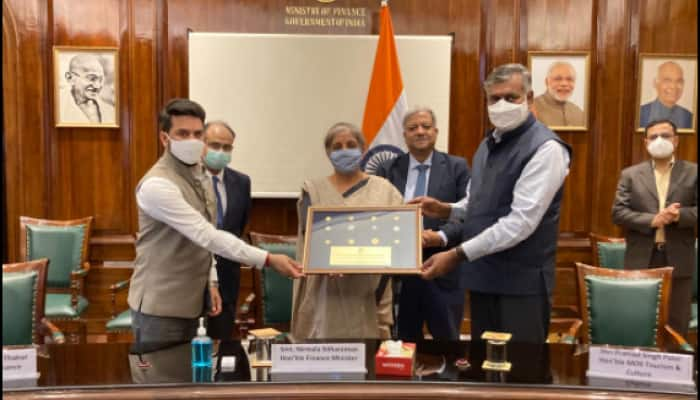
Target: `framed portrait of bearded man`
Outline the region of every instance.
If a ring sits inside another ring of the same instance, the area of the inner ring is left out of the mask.
[[[528,56],[528,67],[531,73],[534,98],[532,110],[538,120],[553,130],[566,131],[583,131],[588,129],[588,114],[589,82],[590,78],[589,69],[589,53],[582,51],[553,52],[547,51],[529,51]]]
[[[115,128],[119,126],[118,111],[119,107],[118,94],[119,90],[118,81],[118,48],[107,47],[54,46],[53,50],[54,86],[54,119],[56,127],[98,127]]]

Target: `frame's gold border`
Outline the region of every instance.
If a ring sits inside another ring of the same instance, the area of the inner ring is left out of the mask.
[[[315,206],[310,206],[307,214],[306,229],[304,240],[304,245],[303,270],[305,274],[414,274],[420,274],[422,263],[422,219],[420,207],[415,205],[403,205],[401,206],[368,206],[364,207],[352,206],[343,207],[333,206],[329,207]],[[317,268],[309,269],[308,264],[309,258],[310,235],[311,237],[313,216],[315,212],[336,212],[389,211],[405,211],[408,210],[414,210],[417,235],[415,244],[416,248],[416,266],[384,267],[372,267],[353,269]]]

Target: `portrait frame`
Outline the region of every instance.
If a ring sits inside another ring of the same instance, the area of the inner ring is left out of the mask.
[[[541,51],[528,51],[528,59],[527,61],[528,69],[531,73],[533,96],[535,100],[547,92],[547,86],[545,82],[549,67],[555,62],[568,62],[574,69],[576,73],[576,83],[567,101],[579,108],[583,113],[583,124],[568,125],[554,124],[549,124],[538,115],[536,106],[533,102],[533,110],[538,120],[554,131],[587,131],[589,127],[590,67],[590,51]]]
[[[119,128],[119,47],[87,46],[53,46],[53,73],[54,125],[58,127],[86,127]],[[88,107],[80,107],[76,98],[82,93],[82,98],[87,98],[86,103],[90,103],[89,111],[83,111]],[[86,68],[93,71],[86,74],[92,76],[83,78],[79,73],[70,68]],[[88,56],[74,62],[79,66],[70,67],[76,56]],[[100,83],[97,93],[90,93],[96,90],[95,85],[90,79]]]
[[[422,266],[422,216],[420,207],[413,205],[399,206],[312,206],[308,209],[304,241],[303,270],[305,274],[419,274]]]
[[[658,68],[661,64],[671,61],[676,63],[683,72],[683,92],[676,102],[677,105],[690,112],[690,128],[685,124],[673,122],[677,124],[677,133],[683,133],[692,134],[697,132],[696,122],[697,102],[698,91],[697,86],[698,79],[697,70],[697,55],[666,53],[640,53],[639,57],[637,91],[635,106],[635,124],[637,132],[645,132],[642,123],[642,110],[644,106],[649,104],[658,98],[658,92],[655,87]],[[648,116],[644,112],[646,119],[653,118],[652,114]]]

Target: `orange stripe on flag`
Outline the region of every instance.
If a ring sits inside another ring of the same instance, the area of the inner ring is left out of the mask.
[[[400,71],[389,7],[383,4],[380,11],[380,28],[379,37],[365,109],[362,127],[367,145],[371,144],[389,116],[403,89],[403,84]]]

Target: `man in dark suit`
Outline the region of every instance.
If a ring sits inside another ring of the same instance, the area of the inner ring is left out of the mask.
[[[697,223],[697,164],[682,160],[675,160],[674,153],[679,141],[675,124],[670,120],[657,120],[648,124],[645,129],[645,144],[652,159],[629,167],[622,171],[612,209],[613,222],[625,228],[626,243],[625,264],[627,268],[674,266],[670,306],[670,326],[683,335],[687,334],[692,292],[692,276],[695,266],[695,230]]]
[[[469,176],[469,171],[465,159],[434,150],[438,132],[434,112],[428,108],[418,108],[407,113],[403,119],[404,136],[408,152],[379,166],[376,173],[392,182],[396,188],[404,194],[404,200],[408,201],[418,196],[428,195],[446,202],[455,202],[464,196]],[[422,327],[425,321],[431,334],[436,339],[459,339],[460,330],[463,313],[465,292],[460,277],[458,269],[434,281],[426,281],[417,276],[402,277],[397,320],[399,338],[414,340],[423,338]],[[425,217],[423,223],[425,229],[438,229],[446,220]],[[434,253],[435,249],[424,249],[423,255],[425,260]]]
[[[203,155],[203,161],[207,171],[207,175],[212,183],[217,202],[217,228],[221,229],[240,237],[248,221],[251,204],[251,182],[248,176],[228,167],[235,138],[235,133],[225,122],[219,121],[206,123],[204,130],[204,139],[206,146]],[[208,325],[208,335],[213,338],[222,339],[227,339],[231,337],[235,323],[235,318],[240,279],[240,264],[230,260],[216,256],[216,267],[222,306],[221,314],[209,318]]]

